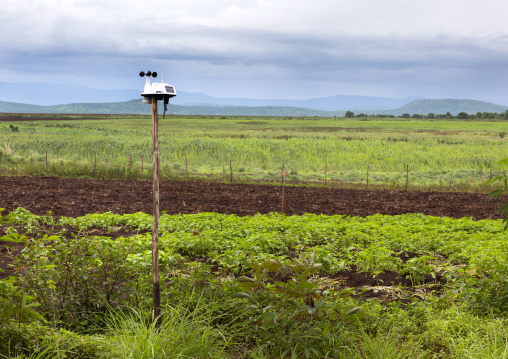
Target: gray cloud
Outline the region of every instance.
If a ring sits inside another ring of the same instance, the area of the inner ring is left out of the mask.
[[[340,93],[389,96],[465,97],[507,103],[508,92],[503,85],[508,77],[506,61],[508,54],[508,26],[502,15],[507,7],[504,1],[494,0],[485,5],[472,0],[431,0],[418,4],[404,0],[344,0],[290,1],[222,0],[215,2],[192,0],[181,2],[154,1],[148,4],[125,0],[120,7],[117,2],[88,0],[63,2],[55,0],[38,1],[6,0],[7,4],[0,16],[2,47],[0,54],[0,82],[67,82],[78,81],[89,86],[102,88],[139,87],[139,80],[135,74],[141,69],[156,68],[188,91],[205,92],[214,89],[213,95],[294,98],[306,98]],[[306,91],[293,91],[298,86]]]

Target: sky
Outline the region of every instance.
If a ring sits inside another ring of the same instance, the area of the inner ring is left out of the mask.
[[[156,71],[179,90],[204,93],[217,97],[241,97],[265,99],[305,99],[343,94],[403,98],[409,97],[473,99],[508,105],[508,2],[504,0],[216,0],[152,0],[148,1],[72,0],[2,0],[0,15],[0,82],[19,83],[57,83],[101,89],[142,89],[145,81],[138,76],[139,71]]]

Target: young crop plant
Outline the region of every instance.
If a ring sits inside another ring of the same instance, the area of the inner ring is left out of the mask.
[[[245,324],[251,327],[260,338],[258,344],[261,350],[265,350],[271,355],[278,355],[282,358],[287,356],[306,358],[320,358],[327,354],[326,347],[327,338],[323,336],[322,328],[319,323],[327,315],[332,316],[334,312],[336,320],[341,313],[341,308],[336,301],[347,298],[354,292],[349,289],[327,291],[327,295],[323,295],[318,288],[319,281],[313,277],[321,267],[321,263],[315,263],[315,254],[311,252],[308,259],[302,252],[299,258],[292,258],[292,264],[286,265],[274,259],[267,260],[261,264],[255,264],[251,266],[255,271],[253,277],[241,276],[235,279],[236,287],[242,291],[231,295],[235,298],[246,299],[250,304],[247,308],[252,314]],[[359,311],[358,306],[348,310],[344,315],[353,315]]]

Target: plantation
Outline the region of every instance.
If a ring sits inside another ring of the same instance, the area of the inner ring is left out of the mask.
[[[105,358],[242,358],[503,358],[508,355],[507,324],[504,319],[507,312],[508,247],[501,220],[456,219],[412,214],[394,216],[378,215],[359,217],[314,215],[286,216],[275,213],[242,217],[213,213],[160,216],[160,265],[164,323],[159,331],[155,330],[151,317],[151,216],[144,213],[123,214],[99,213],[76,217],[37,216],[21,207],[3,215],[2,239],[19,252],[13,259],[18,279],[2,280],[2,304],[1,353],[38,355],[42,357]]]
[[[506,120],[481,120],[381,118],[340,118],[316,119],[308,118],[220,117],[175,116],[160,120],[160,135],[161,176],[165,179],[181,179],[242,182],[249,181],[279,181],[282,165],[288,173],[286,182],[314,182],[336,186],[359,185],[374,185],[397,189],[405,188],[407,181],[409,188],[485,191],[482,184],[501,170],[494,166],[499,158],[503,158],[508,148],[506,133]],[[149,179],[151,171],[151,122],[147,116],[102,116],[70,115],[58,117],[15,117],[4,114],[0,119],[25,120],[0,124],[0,170],[7,174],[78,176],[108,178]]]

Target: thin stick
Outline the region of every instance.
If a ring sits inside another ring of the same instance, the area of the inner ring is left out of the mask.
[[[186,158],[186,182],[188,182],[188,160],[187,155]]]
[[[45,167],[45,171],[48,172],[48,154],[46,149],[46,158]]]
[[[95,177],[96,171],[97,155],[96,151],[94,154],[94,157],[95,155],[94,166],[93,173]]]
[[[366,187],[368,190],[369,182],[369,164],[367,167],[366,182]]]
[[[284,164],[283,162],[282,167],[281,174],[282,180],[281,184],[282,188],[282,194],[281,209],[281,213],[284,214]]]
[[[325,186],[327,186],[327,163],[325,163]]]
[[[453,166],[451,169],[451,175],[449,183],[448,190],[450,191],[453,178]]]
[[[156,329],[160,328],[162,322],[160,304],[160,284],[159,269],[158,246],[158,234],[159,212],[159,157],[158,134],[158,122],[157,101],[156,97],[152,97],[152,131],[153,153],[153,213],[152,236],[152,263],[153,285],[153,314],[156,321]]]
[[[406,165],[406,172],[407,170],[406,177],[406,182],[405,191],[409,190],[408,189],[408,185],[409,171],[409,167],[410,166]]]
[[[141,173],[142,171],[141,175],[142,173],[142,177],[143,179],[144,171],[144,157],[142,154],[142,164]]]
[[[230,160],[230,182],[233,183],[233,177],[232,164],[232,160]]]

